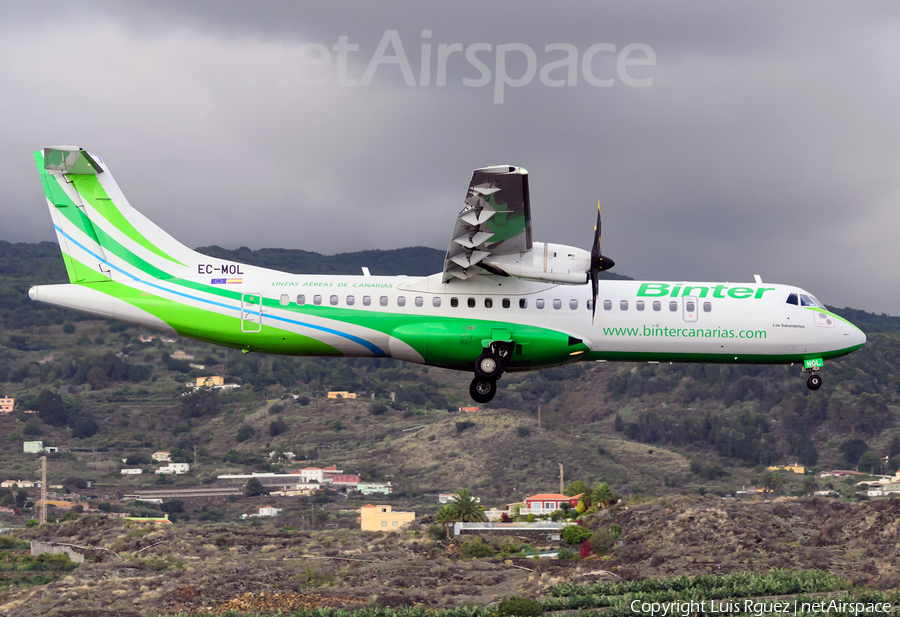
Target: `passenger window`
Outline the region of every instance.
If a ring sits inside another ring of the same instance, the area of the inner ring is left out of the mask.
[[[477,305],[476,304],[475,298],[471,297],[470,296],[467,300],[467,305],[469,308],[473,308]]]
[[[539,309],[543,309],[545,305],[545,303],[543,299],[537,299],[536,302],[536,308]]]
[[[621,300],[620,303],[620,310],[627,311],[628,309],[628,301],[626,300]]]
[[[603,309],[606,310],[611,310],[612,308],[612,304],[611,300],[604,300],[603,303]]]
[[[669,304],[669,310],[673,312],[677,311],[678,307],[678,305],[677,301],[670,301]]]
[[[371,296],[365,295],[367,296],[363,296],[362,301],[363,305],[366,306],[370,306],[371,304]]]
[[[636,301],[636,309],[639,311],[643,311],[645,307],[645,304],[643,300],[640,300]]]
[[[485,298],[484,303],[485,308],[492,308],[492,299],[490,298]]]
[[[282,306],[286,306],[290,303],[290,299],[288,294],[284,294],[280,296],[280,303]]]
[[[575,299],[571,299],[569,303],[570,309],[573,310],[577,310],[578,306],[578,301]]]
[[[561,300],[559,299],[554,299],[553,302],[553,308],[556,309],[560,309],[562,305]]]
[[[695,311],[696,305],[695,307],[695,302],[692,300],[687,300],[685,304],[686,311],[689,313],[693,313]]]
[[[305,295],[300,293],[297,297],[296,301],[298,305],[304,305],[306,300],[305,299]]]
[[[331,295],[330,298],[330,303],[332,306],[336,306],[338,303],[338,296],[336,295]]]
[[[527,308],[527,299],[521,298],[519,301],[519,307],[520,309],[524,309]]]
[[[510,308],[510,302],[509,298],[504,298],[502,301],[502,306],[505,310],[506,309]]]
[[[322,301],[322,296],[320,295],[315,295],[313,299],[314,304],[318,306],[319,305],[321,305]]]
[[[808,295],[804,294],[800,294],[800,306],[817,306]]]
[[[438,296],[434,296],[433,299],[432,303],[434,307],[440,307],[441,305],[441,298]]]
[[[459,301],[458,303],[458,298],[454,297],[452,297],[450,301],[450,306],[454,308],[458,307]]]
[[[592,300],[588,300],[586,303],[586,306],[587,310],[591,310],[593,305],[593,301]]]
[[[418,296],[416,297],[415,298],[415,306],[417,307],[421,307],[424,305],[424,301],[423,297],[419,296]]]
[[[381,296],[379,302],[381,306],[388,306],[388,301],[389,301],[387,296]]]
[[[348,295],[346,298],[346,302],[347,306],[353,306],[355,303],[355,297],[352,295]]]
[[[654,311],[660,311],[661,309],[661,302],[659,301],[654,301],[652,305]]]
[[[798,305],[798,297],[796,293],[790,293],[787,299],[787,303],[793,305]]]
[[[398,296],[397,301],[397,305],[401,307],[405,306],[406,302],[406,300],[405,296]]]
[[[710,302],[704,302],[703,304],[703,308],[704,312],[711,312],[712,306]]]

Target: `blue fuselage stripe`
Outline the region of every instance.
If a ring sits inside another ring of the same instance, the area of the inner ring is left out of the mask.
[[[61,234],[91,256],[135,281],[135,282],[189,299],[230,310],[241,312],[241,307],[234,306],[185,293],[143,280],[111,263],[85,246],[68,234],[58,226],[53,225]],[[380,347],[360,337],[327,327],[295,320],[271,314],[267,318],[274,320],[281,321],[339,336],[358,344],[370,350],[375,356],[386,357],[387,355]],[[246,311],[250,314],[259,315],[257,311]]]

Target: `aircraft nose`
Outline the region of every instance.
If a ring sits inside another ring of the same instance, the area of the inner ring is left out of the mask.
[[[850,331],[849,335],[852,342],[852,346],[861,346],[865,344],[867,340],[866,335],[856,326],[851,324],[849,327]]]
[[[38,299],[38,287],[34,286],[33,286],[29,289],[28,294],[29,298],[33,301],[37,301]]]

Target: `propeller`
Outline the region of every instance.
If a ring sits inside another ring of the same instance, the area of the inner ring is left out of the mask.
[[[599,272],[605,270],[612,268],[615,264],[613,260],[601,254],[601,215],[600,204],[598,200],[598,213],[591,253],[590,276],[592,287],[592,325],[594,320],[596,309],[599,284]]]

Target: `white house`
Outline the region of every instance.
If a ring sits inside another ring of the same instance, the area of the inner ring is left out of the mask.
[[[161,462],[167,462],[171,461],[171,457],[170,452],[164,451],[159,451],[152,454],[151,457],[154,461]]]
[[[243,519],[254,517],[274,517],[283,510],[272,506],[268,506],[259,508],[259,512],[255,514],[242,514],[241,517]]]
[[[156,474],[174,474],[179,475],[190,472],[190,468],[189,464],[185,463],[171,463],[168,465],[160,468],[155,471]]]
[[[139,468],[127,468],[119,470],[121,475],[139,475],[143,473],[143,470]]]
[[[313,481],[317,482],[321,484],[325,483],[325,472],[323,469],[314,467],[308,467],[295,472],[301,476],[301,481],[307,483]]]

